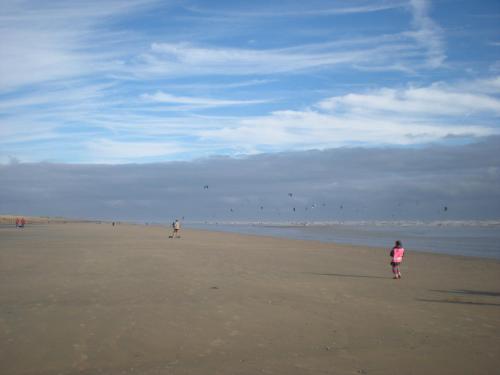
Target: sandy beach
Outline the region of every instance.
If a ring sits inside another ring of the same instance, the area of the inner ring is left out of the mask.
[[[169,239],[170,229],[164,227],[83,223],[29,225],[22,229],[4,226],[0,229],[0,373],[8,375],[29,374],[204,374],[491,374],[500,372],[500,261],[408,252],[402,269],[403,280],[392,280],[387,249],[370,248],[183,229],[181,239]]]

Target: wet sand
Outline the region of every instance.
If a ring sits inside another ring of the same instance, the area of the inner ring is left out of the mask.
[[[223,233],[183,230],[181,239],[168,239],[169,229],[161,227],[80,223],[66,224],[31,225],[21,229],[0,227],[0,374],[26,374],[250,374],[494,374],[500,370],[500,261],[408,252],[402,269],[403,280],[391,280],[388,250]]]

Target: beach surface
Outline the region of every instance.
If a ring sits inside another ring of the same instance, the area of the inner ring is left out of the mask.
[[[442,374],[491,374],[500,372],[500,261],[414,252],[408,249],[402,269],[403,279],[393,280],[389,264],[388,249],[382,249],[197,230],[181,230],[181,239],[169,239],[170,228],[161,227],[102,223],[53,223],[29,225],[22,229],[0,226],[0,374],[28,374],[204,374]]]

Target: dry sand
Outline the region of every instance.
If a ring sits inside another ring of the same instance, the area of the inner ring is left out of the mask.
[[[0,227],[0,374],[29,374],[352,374],[500,374],[500,262],[496,261],[408,252],[405,261],[402,280],[392,280],[387,250],[201,231],[184,230],[181,239],[168,239],[169,229],[149,226],[97,224],[51,224],[29,226],[23,229]]]

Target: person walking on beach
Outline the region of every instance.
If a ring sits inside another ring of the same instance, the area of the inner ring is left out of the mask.
[[[394,275],[393,279],[400,279],[401,277],[401,273],[399,267],[403,259],[404,254],[405,250],[402,245],[401,241],[397,240],[395,243],[395,245],[390,252],[391,260],[392,271]]]
[[[180,233],[180,223],[178,219],[176,219],[172,224],[173,232],[170,238],[180,238],[179,231]]]

